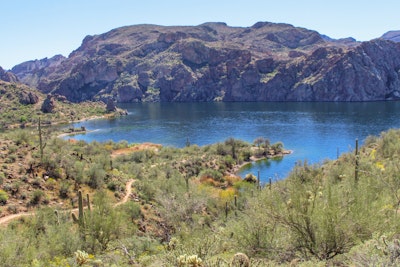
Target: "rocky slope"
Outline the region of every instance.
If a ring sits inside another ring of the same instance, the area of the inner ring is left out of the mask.
[[[400,42],[400,31],[391,31],[387,32],[381,36],[381,39],[390,40],[396,42]]]
[[[101,117],[99,116],[110,117],[117,116],[124,114],[122,110],[115,108],[110,110],[104,102],[98,101],[94,102],[88,101],[80,103],[71,103],[63,96],[55,94],[50,94],[46,95],[33,88],[29,87],[18,82],[8,82],[0,80],[0,132],[6,129],[25,127],[36,126],[40,117],[44,125],[45,124],[67,123],[93,117]]]
[[[63,95],[70,101],[77,102],[88,100],[112,98],[118,102],[163,101],[167,102],[178,101],[363,101],[396,99],[400,97],[400,44],[381,39],[360,43],[350,38],[338,40],[333,40],[314,31],[285,24],[259,22],[250,27],[230,27],[223,23],[206,23],[198,26],[178,27],[168,27],[152,25],[140,25],[118,28],[104,34],[85,37],[81,46],[66,58],[59,56],[49,59],[27,62],[15,66],[12,70],[19,80],[44,92]]]
[[[5,71],[1,66],[0,68],[0,79],[1,81],[10,82],[18,82],[18,78],[12,73],[8,71]]]

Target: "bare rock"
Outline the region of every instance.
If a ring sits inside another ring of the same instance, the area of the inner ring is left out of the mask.
[[[106,105],[106,111],[109,112],[114,112],[118,109],[117,108],[113,99],[112,98],[108,98]]]
[[[29,92],[21,91],[19,97],[19,102],[24,105],[30,105],[35,104],[39,102],[39,98],[38,95],[32,92]]]
[[[42,112],[47,113],[53,113],[55,111],[56,105],[56,101],[53,96],[49,94],[45,100],[43,102],[41,109]]]

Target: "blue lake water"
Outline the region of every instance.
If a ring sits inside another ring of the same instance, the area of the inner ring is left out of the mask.
[[[400,128],[400,102],[343,103],[309,102],[305,103],[281,102],[261,102],[241,103],[139,103],[119,105],[128,110],[130,115],[110,120],[101,119],[75,123],[75,127],[85,126],[90,132],[73,136],[73,138],[90,142],[95,140],[100,142],[109,140],[118,141],[125,140],[131,143],[152,142],[168,146],[183,147],[188,139],[191,144],[205,145],[224,141],[230,137],[252,142],[258,137],[264,137],[270,139],[271,143],[282,141],[286,149],[294,150],[292,154],[286,156],[281,160],[261,161],[242,171],[240,175],[244,176],[248,172],[255,174],[260,173],[260,179],[267,182],[270,177],[274,180],[284,178],[299,160],[307,160],[312,163],[317,163],[327,159],[335,159],[339,153],[347,152],[353,150],[356,137],[362,143],[368,135],[377,135],[391,128]]]

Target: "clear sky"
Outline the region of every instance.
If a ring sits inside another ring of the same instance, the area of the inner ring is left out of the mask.
[[[0,32],[0,66],[7,69],[25,61],[50,57],[59,54],[66,56],[80,46],[81,42],[86,35],[100,34],[121,26],[140,24],[145,23],[163,25],[198,25],[205,22],[225,22],[231,26],[250,26],[259,21],[282,22],[314,30],[334,38],[353,37],[360,41],[364,41],[379,37],[384,33],[390,30],[400,30],[400,0],[392,0],[265,0],[87,0],[0,0],[0,19],[1,23]]]

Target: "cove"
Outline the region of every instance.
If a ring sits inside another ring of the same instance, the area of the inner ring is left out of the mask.
[[[128,115],[120,118],[90,120],[73,124],[74,127],[85,126],[89,132],[68,137],[89,142],[94,141],[101,142],[111,140],[117,142],[123,140],[133,143],[152,142],[167,146],[184,147],[187,141],[200,146],[224,141],[230,137],[247,141],[252,143],[257,137],[266,137],[273,143],[281,141],[286,149],[290,149],[294,152],[281,159],[260,161],[252,164],[243,169],[239,174],[243,176],[250,172],[256,175],[260,173],[260,180],[266,183],[269,179],[276,180],[286,177],[297,162],[306,160],[310,163],[317,163],[322,162],[326,159],[336,159],[339,154],[354,150],[356,137],[361,143],[370,135],[378,135],[383,131],[400,127],[400,102],[372,102],[350,103],[313,102],[218,102],[216,103],[143,103],[121,104],[120,107],[128,110]]]

